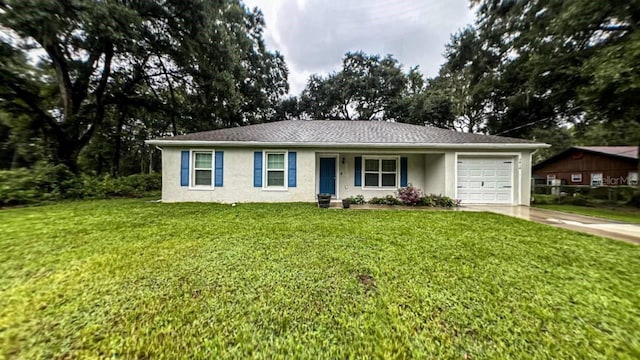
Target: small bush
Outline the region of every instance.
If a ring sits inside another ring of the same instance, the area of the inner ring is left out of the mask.
[[[535,205],[547,205],[556,204],[557,202],[557,196],[553,195],[535,194],[531,196],[533,197],[531,202]]]
[[[358,195],[350,197],[351,204],[357,204],[355,205],[365,204],[366,202],[364,196],[360,194],[358,194]]]
[[[7,206],[29,204],[66,199],[101,198],[116,197],[141,197],[146,195],[151,191],[161,190],[161,174],[140,174],[117,178],[106,177],[102,178],[74,174],[65,165],[53,165],[40,164],[31,169],[20,169],[0,171],[0,206]]]
[[[415,206],[419,204],[421,199],[423,195],[422,191],[418,188],[412,186],[409,186],[398,189],[397,197],[404,205],[411,206]]]
[[[566,196],[557,198],[557,203],[562,204],[566,204],[580,206],[587,206],[591,205],[589,199],[583,196],[578,195],[576,196]]]
[[[447,208],[456,207],[460,206],[460,200],[453,199],[446,196],[429,194],[421,197],[418,205],[422,206],[439,207],[443,207]]]
[[[423,196],[421,197],[419,202],[418,205],[421,206],[435,207],[436,205],[436,204],[432,195],[426,195],[428,196]]]
[[[403,203],[392,195],[388,195],[382,198],[375,197],[371,198],[368,202],[369,204],[388,205],[403,205]]]

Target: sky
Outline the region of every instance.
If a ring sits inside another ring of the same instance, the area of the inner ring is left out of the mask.
[[[370,54],[391,54],[401,62],[405,71],[416,65],[428,77],[435,76],[444,60],[442,53],[452,34],[473,21],[473,12],[469,9],[469,0],[243,0],[247,6],[261,8],[265,17],[266,27],[264,36],[268,49],[277,50],[283,54],[289,69],[290,94],[297,95],[303,90],[311,73],[326,74],[340,69],[343,56],[348,51],[363,51]]]

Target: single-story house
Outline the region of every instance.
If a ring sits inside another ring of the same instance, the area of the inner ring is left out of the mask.
[[[531,153],[548,145],[521,139],[457,132],[434,127],[377,121],[291,120],[201,132],[146,141],[162,150],[162,202],[314,202],[318,193],[329,193],[336,200],[362,194],[366,199],[394,194],[398,188],[413,185],[427,193],[440,194],[459,199],[464,203],[489,203],[529,205],[531,183]]]
[[[595,186],[610,185],[615,186],[626,185],[635,186],[638,182],[638,146],[591,146],[589,147],[572,147],[535,165],[533,169],[534,177],[544,184],[551,185],[554,180],[559,180],[562,185],[586,185]]]

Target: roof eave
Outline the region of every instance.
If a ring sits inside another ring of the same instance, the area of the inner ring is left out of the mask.
[[[494,149],[530,149],[532,150],[551,147],[549,144],[541,143],[332,143],[324,142],[320,143],[274,142],[242,141],[217,141],[156,139],[144,141],[149,145],[162,146],[185,146],[248,147],[297,147],[308,148],[312,147],[325,148],[417,148],[444,149],[483,149],[487,150]]]

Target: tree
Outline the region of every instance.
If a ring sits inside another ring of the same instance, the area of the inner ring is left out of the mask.
[[[300,100],[300,109],[309,117],[318,119],[369,120],[384,120],[389,119],[389,111],[401,95],[407,83],[407,79],[397,60],[390,56],[383,58],[377,55],[369,55],[362,52],[355,52],[345,54],[341,71],[330,74],[326,77],[312,75],[302,93]]]
[[[0,108],[17,119],[26,114],[41,131],[52,151],[53,161],[64,163],[76,171],[79,154],[95,137],[97,132],[114,131],[114,134],[103,134],[102,139],[113,138],[117,145],[123,128],[136,123],[135,110],[142,108],[165,119],[158,125],[170,124],[170,133],[234,126],[263,121],[268,118],[272,106],[287,90],[287,70],[282,55],[266,50],[262,37],[264,20],[259,10],[249,10],[237,0],[98,1],[90,0],[0,0],[0,26],[12,36],[0,39]],[[115,119],[115,126],[103,125],[106,119]],[[31,60],[38,52],[42,54],[40,63]]]
[[[451,101],[455,120],[455,128],[460,131],[473,132],[485,132],[487,127],[487,121],[492,112],[492,94],[496,80],[492,69],[500,63],[494,51],[483,48],[477,32],[473,27],[467,27],[452,36],[450,43],[446,45],[444,55],[447,61],[440,69],[438,76],[431,80],[430,85],[436,88]]]
[[[275,105],[273,113],[267,121],[278,121],[298,119],[302,116],[301,112],[298,98],[295,96],[291,96],[280,99],[276,105]]]
[[[619,120],[634,122],[640,121],[640,104],[637,100],[640,93],[640,15],[640,1],[611,0],[594,2],[564,1],[560,0],[514,1],[475,0],[471,2],[478,7],[477,22],[483,48],[497,50],[501,55],[501,72],[524,72],[518,78],[519,88],[528,90],[520,92],[534,97],[548,108],[541,114],[528,113],[538,118],[530,124],[541,122],[550,111],[554,117],[574,121],[611,122]],[[640,139],[636,139],[636,143],[640,152]]]
[[[414,66],[407,75],[407,85],[402,95],[395,102],[389,113],[389,117],[396,121],[401,122],[419,125],[430,125],[450,129],[454,129],[455,117],[453,111],[453,104],[442,88],[433,79],[426,82],[421,72]]]

